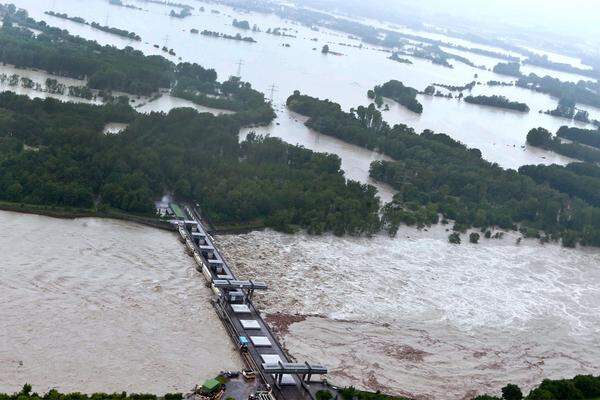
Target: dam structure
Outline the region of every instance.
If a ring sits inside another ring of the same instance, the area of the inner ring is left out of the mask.
[[[177,219],[172,221],[179,233],[181,242],[185,244],[187,253],[196,261],[196,268],[203,276],[213,293],[212,303],[234,344],[239,350],[244,364],[255,373],[261,386],[260,399],[266,396],[280,400],[314,400],[318,390],[329,390],[335,392],[335,388],[327,384],[325,379],[318,380],[314,379],[327,374],[327,368],[318,364],[292,362],[281,345],[252,302],[255,291],[268,290],[267,285],[263,282],[251,280],[239,280],[234,274],[216,246],[213,239],[202,222],[200,214],[196,209],[186,206],[182,211],[186,219]]]

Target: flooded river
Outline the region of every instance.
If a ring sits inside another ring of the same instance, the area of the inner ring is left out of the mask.
[[[258,297],[258,305],[269,314],[282,313],[269,318],[280,331],[284,344],[298,361],[323,362],[330,367],[331,381],[344,385],[357,385],[363,388],[438,400],[472,398],[476,393],[489,392],[496,394],[506,383],[513,382],[528,390],[545,378],[571,377],[578,373],[599,373],[600,362],[600,250],[566,250],[557,245],[540,246],[534,240],[515,245],[515,236],[509,234],[504,240],[484,240],[478,245],[450,245],[444,228],[435,227],[426,232],[405,228],[393,239],[383,236],[367,239],[286,235],[268,231],[232,236],[219,236],[218,241],[239,274],[265,280],[272,289]]]
[[[63,391],[106,392],[119,391],[161,393],[188,390],[222,370],[239,369],[242,364],[226,332],[209,302],[211,293],[174,234],[120,221],[93,219],[62,220],[0,211],[0,359],[0,392],[13,392],[27,382],[41,393],[53,387]]]
[[[372,239],[290,236],[267,231],[218,238],[240,277],[263,279],[273,288],[258,298],[292,355],[300,361],[318,361],[330,366],[333,382],[428,399],[458,399],[486,391],[496,392],[509,381],[528,389],[545,377],[568,377],[580,373],[597,373],[600,366],[600,252],[588,250],[570,250],[528,242],[515,246],[515,237],[473,245],[451,246],[442,228],[425,231],[403,228],[394,240],[381,235]],[[89,219],[66,221],[0,212],[0,251],[2,255],[0,371],[0,391],[12,391],[27,381],[40,391],[50,387],[87,391],[133,390],[159,393],[184,389],[222,369],[238,368],[240,364],[208,302],[209,295],[173,235],[120,222]],[[272,97],[279,118],[270,126],[256,130],[316,150],[339,154],[347,177],[369,183],[369,163],[383,156],[316,133],[303,125],[304,118],[285,109],[285,99],[295,90],[339,102],[345,109],[367,103],[366,90],[393,78],[421,90],[431,83],[463,85],[471,81],[507,81],[511,79],[456,62],[452,70],[414,58],[412,66],[393,62],[379,49],[346,47],[339,43],[359,44],[339,33],[311,30],[270,15],[240,14],[226,7],[192,2],[207,9],[185,19],[169,18],[169,7],[130,0],[145,11],[110,6],[103,0],[12,0],[16,5],[26,8],[32,16],[104,44],[132,46],[150,54],[164,54],[153,45],[172,47],[180,58],[217,69],[221,80],[236,73],[242,59],[241,76],[257,88]],[[522,114],[441,98],[420,97],[425,112],[418,116],[391,102],[386,121],[443,132],[481,151],[486,159],[511,168],[533,163],[568,163],[570,159],[525,146],[527,130],[540,126],[553,130],[569,122],[537,112],[555,107],[557,99],[517,88],[477,86],[473,94],[499,94],[530,104],[531,113]],[[262,29],[287,27],[297,38],[283,38],[261,33],[247,33],[259,42],[252,44],[189,34],[192,28],[234,34],[241,32],[231,26],[233,18],[248,20]],[[49,9],[138,33],[144,41],[135,43],[85,26],[43,15]],[[141,106],[140,111],[169,110],[189,103],[165,96]],[[322,55],[319,49],[326,43],[345,56]],[[472,55],[473,61],[489,68],[499,61]],[[385,185],[377,185],[382,200],[390,200],[393,192]],[[536,68],[536,72],[573,80],[579,78]],[[600,110],[589,108],[591,117],[600,119]],[[106,130],[116,134],[123,126],[110,126]]]

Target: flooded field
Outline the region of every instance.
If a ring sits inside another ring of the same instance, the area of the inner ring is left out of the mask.
[[[600,365],[600,252],[596,250],[566,250],[557,245],[540,246],[534,240],[515,245],[516,236],[508,235],[502,240],[484,240],[478,245],[450,245],[444,228],[434,227],[427,232],[404,228],[394,240],[383,235],[370,239],[294,236],[267,231],[241,235],[218,237],[218,241],[239,275],[265,280],[272,289],[258,297],[258,305],[270,315],[268,319],[279,331],[289,352],[300,361],[323,362],[330,367],[332,381],[344,385],[354,384],[367,389],[437,400],[472,398],[476,393],[497,392],[508,382],[516,383],[528,390],[545,378],[569,377],[579,373],[597,373]]]
[[[28,381],[40,393],[54,387],[62,391],[103,392],[119,391],[162,393],[188,390],[222,370],[240,369],[241,361],[209,301],[211,293],[195,269],[195,265],[185,253],[174,234],[119,221],[92,219],[62,220],[0,211],[0,252],[2,256],[0,275],[0,392],[13,392]]]
[[[294,144],[298,143],[316,151],[331,151],[331,144],[295,120],[285,108],[285,100],[297,89],[307,94],[339,102],[345,110],[367,103],[366,91],[391,79],[397,79],[420,90],[433,83],[463,85],[475,80],[485,83],[490,80],[507,81],[511,78],[455,62],[452,69],[433,64],[429,61],[410,57],[413,64],[407,65],[388,60],[389,54],[371,46],[357,47],[360,43],[344,34],[323,29],[317,32],[293,22],[270,15],[255,13],[241,13],[221,5],[189,2],[195,9],[190,17],[183,19],[168,17],[170,7],[143,2],[133,2],[145,10],[136,10],[106,5],[106,1],[94,0],[84,2],[73,0],[14,0],[15,4],[28,10],[32,17],[46,21],[83,37],[119,47],[131,46],[148,54],[160,54],[176,62],[183,61],[196,62],[216,70],[221,81],[238,73],[238,62],[242,61],[240,71],[242,78],[269,96],[274,84],[273,101],[279,117],[271,126],[260,129],[259,133],[280,137]],[[418,130],[429,129],[446,133],[472,147],[479,148],[486,159],[508,168],[516,168],[525,164],[564,164],[570,160],[544,150],[532,150],[526,147],[526,135],[531,128],[542,126],[554,132],[562,125],[576,123],[542,114],[537,111],[556,108],[557,99],[524,90],[517,100],[527,102],[533,111],[527,114],[512,112],[440,98],[419,98],[424,106],[423,115],[417,115],[397,105],[383,115],[391,123],[404,123]],[[88,26],[44,15],[48,9],[93,21],[101,20],[109,25],[135,32],[143,38],[140,43],[95,30]],[[190,34],[191,29],[206,29],[233,35],[241,32],[231,24],[234,18],[248,20],[251,25],[256,24],[263,32],[248,32],[258,43],[248,43]],[[368,180],[368,165],[374,156],[348,145],[348,150],[338,153],[343,159],[344,168],[353,179]],[[584,78],[553,71],[526,67],[527,71],[573,80]],[[482,89],[488,94],[513,95],[513,88],[496,87]],[[488,57],[485,63],[478,54],[462,54],[489,68],[499,61]],[[481,47],[442,35],[417,33],[472,47]],[[320,48],[325,44],[345,55],[339,57],[321,54]],[[279,27],[296,37],[278,37],[264,32]],[[153,46],[173,48],[177,56],[170,56]],[[589,108],[591,118],[600,118],[600,109]],[[163,111],[179,104],[160,101]],[[205,12],[197,11],[204,4]]]

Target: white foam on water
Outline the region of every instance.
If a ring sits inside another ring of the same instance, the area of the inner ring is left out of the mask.
[[[265,280],[272,289],[258,297],[260,307],[270,313],[314,315],[304,321],[292,324],[283,336],[284,343],[295,358],[323,362],[331,367],[333,381],[343,384],[357,384],[368,389],[440,399],[457,398],[487,391],[496,392],[509,381],[529,388],[546,377],[568,377],[580,373],[598,373],[600,362],[600,251],[588,249],[566,249],[554,244],[541,246],[534,241],[515,242],[517,235],[509,233],[504,240],[482,240],[480,245],[464,244],[457,246],[448,243],[445,229],[439,226],[425,231],[403,228],[396,239],[381,235],[371,239],[329,236],[285,235],[270,231],[219,237],[219,242],[241,277]]]

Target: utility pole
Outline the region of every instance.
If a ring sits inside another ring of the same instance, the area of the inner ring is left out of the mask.
[[[269,87],[270,97],[270,103],[273,104],[274,97],[274,93],[277,92],[277,86],[274,84],[273,84]]]
[[[237,65],[237,74],[236,76],[241,79],[241,70],[244,63],[242,59],[240,59],[236,65]]]
[[[164,47],[167,48],[168,48],[169,39],[169,35],[166,35],[164,38]]]

